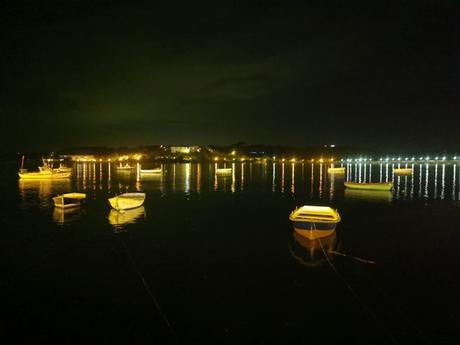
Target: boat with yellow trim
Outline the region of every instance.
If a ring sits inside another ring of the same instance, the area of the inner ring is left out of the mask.
[[[216,174],[221,175],[228,175],[232,174],[232,168],[217,168],[216,170]]]
[[[323,237],[330,235],[331,233],[335,231],[336,226],[341,220],[339,213],[335,209],[325,206],[305,205],[292,211],[289,218],[293,224],[294,230],[301,235],[311,239]]]
[[[67,193],[53,197],[53,200],[55,207],[67,209],[68,208],[80,207],[82,203],[86,198],[86,194],[84,193],[78,193],[74,192],[72,193]]]
[[[395,174],[404,175],[408,175],[412,174],[413,170],[412,168],[394,168],[393,171]]]
[[[393,188],[393,184],[392,182],[372,183],[364,183],[348,182],[344,182],[344,185],[348,188],[354,189],[369,190],[389,191]]]
[[[345,172],[345,167],[331,167],[329,168],[328,169],[328,173],[339,174],[344,174]]]
[[[22,179],[58,179],[69,178],[71,175],[71,171],[67,171],[63,172],[59,171],[56,171],[52,169],[41,169],[40,171],[36,172],[32,172],[22,171],[18,172],[19,177]]]

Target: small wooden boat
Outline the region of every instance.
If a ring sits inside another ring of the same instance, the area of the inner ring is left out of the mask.
[[[328,168],[328,173],[341,174],[345,173],[345,167],[332,167]]]
[[[141,176],[146,175],[144,176],[155,175],[162,174],[163,170],[162,168],[159,168],[155,169],[140,169],[140,174]]]
[[[298,232],[299,234],[308,238],[313,239],[328,236],[333,232],[334,232],[337,224],[341,219],[337,211],[329,207],[323,206],[319,206],[305,205],[292,211],[289,217],[293,224],[294,230]]]
[[[53,200],[55,207],[67,209],[67,208],[80,207],[84,199],[86,199],[86,194],[84,193],[67,193],[65,194],[59,195],[55,197],[53,197]]]
[[[221,175],[228,175],[232,174],[232,168],[217,168],[216,170],[216,174]]]
[[[344,185],[348,188],[354,189],[369,190],[390,191],[393,187],[393,183],[391,182],[375,183],[364,183],[348,182],[344,182]]]
[[[56,171],[52,169],[43,169],[37,172],[26,172],[22,171],[18,172],[19,177],[22,179],[58,179],[69,178],[71,175],[71,171],[65,172]]]
[[[117,210],[124,210],[136,208],[142,206],[144,202],[145,198],[145,193],[126,193],[119,195],[112,198],[108,199],[112,207]]]
[[[397,168],[393,169],[393,171],[395,174],[405,175],[408,175],[412,174],[413,170],[412,168]]]

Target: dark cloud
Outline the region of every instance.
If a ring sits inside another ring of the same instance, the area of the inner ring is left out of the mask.
[[[455,135],[451,129],[458,125],[458,46],[455,41],[459,29],[452,14],[453,1],[442,1],[431,4],[416,2],[381,3],[335,2],[318,3],[269,1],[243,2],[150,2],[131,4],[127,2],[59,2],[4,1],[1,6],[0,111],[5,126],[27,138],[3,138],[2,147],[10,149],[27,148],[39,141],[42,146],[70,146],[74,143],[111,145],[115,136],[126,144],[170,142],[216,143],[221,144],[238,140],[304,145],[333,140],[338,143],[385,144],[390,140],[403,143],[407,137],[413,146],[452,142]],[[384,131],[374,129],[381,123],[391,123],[390,130]],[[429,124],[420,118],[434,118],[435,124]],[[440,128],[435,134],[431,128]]]

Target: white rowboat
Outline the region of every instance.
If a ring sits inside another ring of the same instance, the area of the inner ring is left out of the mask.
[[[142,206],[144,202],[145,198],[145,193],[125,193],[109,199],[108,199],[112,207],[117,210],[124,210],[136,208]]]

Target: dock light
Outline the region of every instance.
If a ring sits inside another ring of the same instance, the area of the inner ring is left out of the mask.
[[[426,160],[429,160],[431,158],[428,156],[427,155]]]
[[[276,160],[276,156],[271,157],[274,159],[272,160]]]
[[[369,161],[372,161],[372,158],[369,158]]]
[[[110,159],[109,157],[108,162],[111,162],[111,158]]]
[[[214,157],[214,160],[217,161],[220,159],[218,157]]]
[[[391,160],[394,161],[395,159],[395,157],[392,157]]]
[[[385,160],[387,163],[389,160],[388,156]]]
[[[419,160],[423,161],[423,157],[420,157]]]
[[[236,153],[236,151],[234,150],[230,153],[233,155],[237,154]]]
[[[397,160],[400,161],[401,159],[401,157],[398,157]]]
[[[293,163],[297,162],[296,161],[295,157],[294,159],[293,157],[290,161]]]
[[[312,164],[314,161],[314,159],[311,159]]]
[[[436,155],[435,160],[438,160],[438,156],[437,157]]]
[[[332,158],[331,157],[330,162],[334,162],[334,159]]]
[[[246,159],[242,158],[240,160],[241,162],[245,162],[243,161]]]
[[[345,160],[343,159],[339,160],[342,162]]]
[[[367,158],[364,158],[365,163],[367,160]]]
[[[322,163],[323,163],[323,158],[320,158],[319,162]]]
[[[457,156],[454,156],[453,159],[456,160],[457,158]]]
[[[447,159],[446,158],[444,155],[442,158],[443,161]]]
[[[362,160],[362,158],[359,158],[359,162],[363,161]]]
[[[285,162],[285,158],[284,159],[283,157],[282,162]]]

